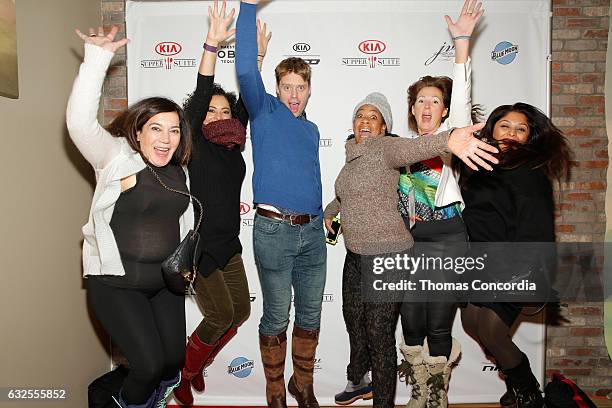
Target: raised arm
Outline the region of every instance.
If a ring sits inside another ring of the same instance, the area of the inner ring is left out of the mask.
[[[472,169],[478,170],[478,166],[488,170],[493,170],[489,163],[498,163],[497,159],[487,152],[495,153],[499,151],[494,147],[472,136],[472,133],[483,128],[485,124],[480,123],[475,125],[451,130],[435,135],[411,139],[405,138],[393,138],[386,146],[384,155],[387,165],[392,168],[406,167],[414,163],[438,156],[450,151]]]
[[[242,0],[236,27],[236,55],[235,64],[240,87],[240,92],[246,108],[251,119],[255,119],[264,107],[266,91],[259,71],[257,65],[258,54],[257,39],[256,12],[258,0]]]
[[[272,36],[272,31],[268,32],[266,22],[262,25],[260,20],[257,18],[257,38],[258,50],[257,61],[258,69],[261,73],[263,62],[267,53],[267,48]],[[239,119],[242,125],[246,127],[249,119],[249,115],[247,111],[241,93],[237,103],[236,111],[237,119]]]
[[[218,0],[215,0],[213,6],[208,8],[209,24],[209,28],[205,42],[199,68],[196,88],[191,98],[190,103],[186,104],[185,109],[192,131],[192,137],[194,141],[199,141],[201,132],[199,130],[207,113],[212,96],[212,87],[214,82],[214,78],[217,55],[216,48],[223,42],[230,38],[236,31],[229,28],[232,22],[235,11],[233,8],[226,17],[226,1],[224,0],[220,10],[218,6]]]
[[[478,21],[484,13],[484,9],[482,9],[482,2],[478,0],[465,0],[459,17],[456,22],[453,22],[451,18],[447,15],[444,16],[455,45],[455,63],[461,64],[467,62],[469,55],[469,47],[472,34]]]
[[[199,68],[200,75],[214,76],[217,56],[216,50],[221,43],[227,40],[235,33],[236,29],[229,29],[235,14],[235,9],[232,9],[226,17],[226,1],[224,0],[219,11],[218,0],[215,0],[213,6],[208,8],[209,24],[209,28],[204,46],[204,49]]]
[[[268,34],[267,27],[267,23],[262,24],[260,20],[261,19],[257,19],[257,37],[258,53],[257,58],[258,70],[261,72],[263,61],[267,53],[267,48],[272,36],[271,30]]]
[[[455,47],[455,62],[453,70],[453,85],[452,89],[450,111],[448,121],[448,127],[461,127],[470,125],[472,123],[471,114],[472,107],[471,98],[471,61],[469,55],[469,49],[472,34],[479,20],[483,14],[482,3],[476,0],[466,0],[464,4],[459,17],[455,23],[449,16],[445,16],[449,31],[453,39]]]
[[[78,76],[75,80],[67,106],[66,117],[67,127],[72,140],[88,162],[96,169],[102,169],[119,153],[121,145],[119,139],[113,137],[102,127],[97,118],[102,86],[110,62],[117,50],[128,43],[127,39],[114,41],[118,28],[113,26],[109,34],[105,35],[102,27],[98,27],[97,33],[93,28],[89,28],[89,35],[85,35],[77,29],[76,32],[85,44],[84,60],[80,67]]]

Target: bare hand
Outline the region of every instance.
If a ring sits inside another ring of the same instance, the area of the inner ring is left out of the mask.
[[[267,33],[267,25],[265,22],[262,27],[260,19],[257,19],[257,36],[258,52],[258,56],[266,57],[267,50],[269,42],[272,36],[272,32]]]
[[[478,123],[478,124],[462,128],[458,128],[453,130],[449,139],[448,144],[449,148],[453,154],[463,161],[466,165],[474,170],[479,170],[478,166],[491,171],[492,167],[485,161],[496,164],[498,159],[486,152],[497,153],[498,149],[474,137],[472,133],[481,129],[485,126],[485,123]]]
[[[97,32],[90,27],[88,36],[82,33],[79,29],[75,29],[76,34],[87,44],[92,44],[114,53],[119,49],[129,43],[129,39],[125,38],[115,42],[114,39],[118,31],[118,26],[113,26],[108,34],[104,36],[104,31],[102,26],[99,26]]]
[[[453,22],[451,18],[447,15],[444,16],[452,37],[463,36],[471,36],[478,21],[484,13],[484,9],[482,9],[482,2],[478,0],[465,0],[464,4],[459,17],[456,22]]]
[[[332,229],[332,219],[330,218],[324,218],[324,225],[327,231],[334,234],[337,232]]]
[[[220,43],[225,41],[235,34],[236,29],[229,29],[232,23],[235,13],[235,9],[232,9],[226,17],[226,0],[223,1],[220,11],[218,7],[218,0],[215,0],[213,7],[208,7],[208,14],[210,21],[210,25],[206,41],[209,45],[216,46]]]

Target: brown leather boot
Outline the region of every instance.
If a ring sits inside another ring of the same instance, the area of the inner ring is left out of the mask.
[[[307,330],[294,326],[292,340],[292,356],[294,372],[289,381],[288,390],[297,401],[299,408],[319,408],[318,402],[314,394],[313,383],[314,362],[316,350],[318,342],[319,330]]]
[[[286,401],[286,395],[284,378],[284,374],[286,351],[286,331],[275,336],[265,336],[260,333],[260,351],[266,379],[266,394],[268,407],[275,408],[287,408]]]

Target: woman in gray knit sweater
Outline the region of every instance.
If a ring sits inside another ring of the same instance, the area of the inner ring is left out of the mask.
[[[347,251],[343,273],[343,313],[351,348],[347,374],[349,381],[346,392],[355,393],[350,402],[369,395],[361,394],[363,379],[371,366],[372,370],[373,407],[394,407],[396,372],[395,330],[398,316],[398,303],[378,299],[362,298],[362,283],[372,277],[372,262],[381,256],[392,257],[411,248],[413,241],[397,209],[397,185],[400,167],[441,155],[450,151],[472,168],[482,167],[491,170],[488,162],[497,163],[496,159],[487,152],[498,152],[495,148],[473,137],[471,133],[482,128],[482,124],[448,131],[425,138],[411,139],[385,136],[392,130],[392,118],[391,109],[385,96],[379,93],[372,93],[356,105],[353,116],[353,136],[346,143],[346,162],[335,182],[335,199],[327,205],[324,214],[326,228],[331,231],[331,219],[341,212],[343,229]]]

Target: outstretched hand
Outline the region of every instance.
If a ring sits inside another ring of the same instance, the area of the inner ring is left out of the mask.
[[[97,32],[93,28],[89,27],[89,35],[83,34],[79,29],[75,29],[76,34],[87,44],[92,44],[114,53],[119,49],[129,43],[129,40],[126,38],[116,41],[114,39],[118,31],[118,26],[113,26],[107,35],[104,34],[104,30],[102,26],[99,26]]]
[[[213,7],[209,6],[208,10],[208,14],[210,21],[210,25],[206,41],[208,43],[214,43],[209,45],[217,46],[220,43],[225,41],[235,34],[236,30],[234,29],[229,29],[232,23],[235,13],[235,9],[232,9],[228,15],[226,15],[226,0],[223,0],[220,11],[218,5],[218,0],[215,0]]]
[[[474,125],[466,127],[454,129],[449,138],[448,144],[449,148],[453,154],[463,161],[466,165],[474,170],[478,170],[478,166],[491,171],[492,167],[486,161],[496,164],[499,161],[493,156],[486,152],[497,153],[498,149],[474,137],[472,133],[482,129],[486,123],[479,123]]]
[[[484,13],[484,9],[482,7],[482,2],[478,0],[466,0],[463,6],[459,17],[454,23],[448,15],[444,16],[452,37],[463,36],[471,36],[479,19],[481,18]]]
[[[265,22],[262,26],[260,19],[257,19],[257,33],[258,55],[264,57],[266,56],[267,50],[269,42],[272,36],[272,32],[267,33],[267,25]]]

